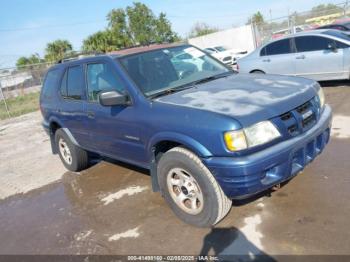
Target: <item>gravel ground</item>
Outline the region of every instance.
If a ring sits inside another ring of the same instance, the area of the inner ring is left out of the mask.
[[[59,180],[66,170],[57,157],[52,155],[50,145],[49,138],[44,131],[41,125],[42,117],[39,111],[38,111],[8,120],[0,121],[0,200],[12,195],[24,193]]]

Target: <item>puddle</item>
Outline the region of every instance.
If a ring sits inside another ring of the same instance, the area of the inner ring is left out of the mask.
[[[143,191],[148,189],[148,187],[147,186],[143,187],[137,186],[134,186],[123,189],[115,193],[109,195],[101,199],[102,203],[103,201],[105,206],[125,196],[130,196],[143,192]]]
[[[131,229],[123,233],[119,233],[112,236],[108,238],[108,241],[117,241],[123,238],[135,238],[139,237],[140,233],[139,232],[139,227],[135,227],[137,228]]]
[[[185,224],[175,216],[159,193],[152,193],[150,177],[136,168],[112,163],[102,162],[79,174],[67,172],[60,182],[22,195],[14,196],[0,202],[0,254],[138,254],[152,255],[157,254],[176,254],[191,255],[195,254],[248,255],[253,259],[256,254],[281,252],[283,254],[313,254],[335,252],[348,252],[347,240],[350,238],[349,227],[350,208],[347,202],[349,198],[349,180],[343,173],[350,168],[347,152],[350,143],[334,138],[320,157],[329,161],[316,160],[301,174],[269,198],[260,199],[234,207],[226,218],[213,228],[197,228]],[[323,179],[326,174],[330,179]]]

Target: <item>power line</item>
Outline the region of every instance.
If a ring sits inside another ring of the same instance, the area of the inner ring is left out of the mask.
[[[62,24],[51,25],[39,26],[28,27],[20,28],[10,28],[0,29],[0,32],[9,32],[20,31],[35,30],[40,29],[53,28],[64,27],[82,25],[91,24],[95,23],[106,22],[106,20],[98,20],[94,21],[91,21],[81,22]]]
[[[0,32],[10,32],[21,31],[34,30],[50,28],[55,28],[73,26],[90,24],[97,23],[108,22],[105,20],[97,20],[93,21],[85,21],[72,23],[62,24],[47,25],[41,26],[26,27],[20,28],[0,28]],[[207,18],[214,19],[212,18],[219,19],[225,19],[230,18],[233,20],[239,19],[248,15],[250,15],[250,13],[245,13],[235,14],[233,13],[229,15],[206,16],[181,15],[167,14],[167,17],[171,18],[190,19],[209,19]],[[347,0],[346,2],[342,2],[334,5],[338,6],[345,5],[347,4]],[[270,17],[270,21],[275,20],[281,19],[283,17],[280,17],[276,18],[271,19]],[[302,14],[310,11],[305,11],[307,12],[297,12],[298,14]],[[322,12],[324,11],[319,11]]]

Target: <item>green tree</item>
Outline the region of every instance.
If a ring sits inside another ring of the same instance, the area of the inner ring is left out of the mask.
[[[72,44],[67,40],[62,40],[58,39],[60,40],[54,40],[56,41],[47,44],[45,51],[45,60],[48,62],[55,62],[63,58],[72,52]]]
[[[251,24],[254,23],[254,24],[263,25],[265,22],[264,18],[260,11],[256,12],[258,13],[252,14],[254,15],[250,18],[248,20],[247,24]]]
[[[43,58],[42,60],[38,54],[32,54],[32,55],[28,57],[24,57],[24,56],[19,58],[16,63],[16,66],[18,70],[27,69],[33,69],[39,66],[37,65],[44,62]]]
[[[129,6],[124,9],[120,8],[111,10],[107,15],[108,27],[105,31],[100,31],[90,36],[83,41],[83,50],[91,51],[92,50],[106,52],[122,48],[126,48],[135,45],[145,45],[153,43],[174,42],[179,40],[178,35],[171,29],[171,24],[167,18],[165,13],[160,13],[159,17],[155,16],[151,9],[142,3],[136,2],[131,6]]]
[[[143,45],[149,44],[155,41],[156,35],[156,19],[151,9],[149,9],[146,5],[142,3],[137,2],[132,5],[134,6],[127,6],[126,11],[128,17],[129,25],[129,31],[133,40],[134,44],[138,44]]]
[[[108,52],[112,51],[116,49],[116,44],[112,33],[109,29],[104,31],[99,31],[95,34],[91,35],[83,41],[83,44],[82,49],[85,51],[89,51]]]
[[[126,13],[123,9],[119,8],[120,9],[114,9],[107,15],[107,19],[109,23],[109,30],[113,36],[113,40],[114,42],[115,48],[124,48],[133,45],[133,44],[127,22],[127,17]]]
[[[212,27],[205,23],[198,22],[194,24],[194,25],[191,29],[189,35],[190,38],[197,37],[213,33],[218,31],[218,29],[214,27]]]
[[[172,30],[170,21],[166,18],[166,14],[161,12],[157,20],[155,25],[156,27],[155,31],[156,33],[155,38],[155,42],[159,43],[168,42],[175,42],[180,40],[179,36],[174,32]]]

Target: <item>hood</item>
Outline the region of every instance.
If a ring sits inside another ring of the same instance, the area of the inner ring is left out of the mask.
[[[243,74],[234,75],[208,82],[186,90],[155,99],[159,102],[214,112],[232,117],[238,121],[245,127],[261,121],[269,119],[287,112],[306,102],[315,96],[319,88],[317,82],[303,78],[273,75]]]

